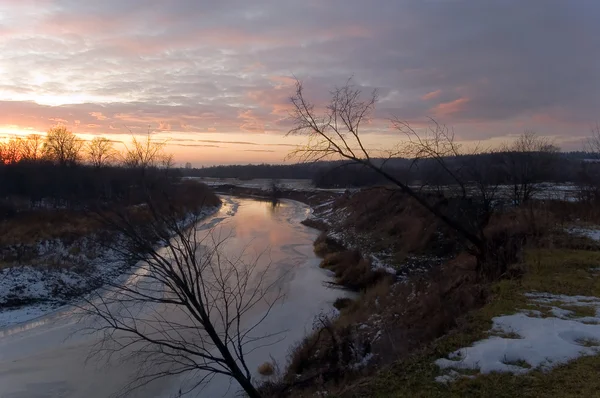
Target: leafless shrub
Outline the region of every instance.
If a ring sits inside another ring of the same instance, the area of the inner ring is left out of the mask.
[[[81,151],[84,142],[64,126],[60,125],[50,129],[47,134],[46,139],[43,145],[43,149],[44,157],[62,166],[73,165],[80,161]]]
[[[104,137],[96,137],[86,145],[86,150],[88,159],[92,166],[99,168],[108,165],[112,162],[117,158],[117,153],[115,149],[112,141]]]
[[[521,135],[511,144],[507,144],[502,148],[503,156],[503,165],[504,171],[512,192],[511,199],[515,205],[525,204],[535,197],[536,193],[540,192],[539,182],[556,164],[558,149],[549,139],[538,135],[532,131],[526,131]]]

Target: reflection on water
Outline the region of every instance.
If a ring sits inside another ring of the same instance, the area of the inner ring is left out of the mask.
[[[254,251],[263,251],[269,248],[278,248],[295,241],[295,236],[298,232],[295,228],[291,228],[287,222],[296,216],[294,213],[294,207],[289,202],[283,201],[279,201],[275,206],[271,201],[257,200],[246,200],[241,203],[234,217],[230,218],[227,222],[222,224],[222,228],[229,228],[232,232],[232,239],[228,242],[228,246],[235,245],[247,245],[251,240]]]
[[[251,369],[256,369],[259,364],[272,357],[281,363],[285,362],[289,346],[303,337],[306,330],[310,329],[314,316],[325,309],[331,308],[331,304],[341,292],[325,288],[322,282],[327,276],[318,266],[318,259],[313,255],[312,244],[318,232],[299,224],[311,212],[307,206],[286,200],[276,202],[233,198],[223,196],[224,205],[220,211],[197,226],[196,231],[201,235],[212,229],[230,237],[225,247],[228,255],[233,256],[248,248],[255,253],[268,250],[273,279],[285,272],[286,277],[283,285],[285,300],[272,311],[264,324],[254,331],[258,335],[265,335],[276,330],[288,330],[285,338],[275,345],[253,351],[248,358]],[[112,363],[99,372],[96,364],[85,364],[91,346],[95,341],[89,335],[75,341],[66,339],[79,328],[72,307],[66,307],[58,313],[0,332],[0,396],[31,398],[45,391],[38,386],[61,385],[69,389],[62,396],[74,398],[84,396],[88,398],[109,396],[123,386],[139,368],[123,363]],[[157,382],[140,392],[139,397],[160,396],[172,396],[161,392],[172,388],[175,394],[181,386],[181,380],[170,379]],[[236,392],[225,378],[223,384],[216,382],[197,396],[233,396]],[[262,312],[255,315],[261,318]]]

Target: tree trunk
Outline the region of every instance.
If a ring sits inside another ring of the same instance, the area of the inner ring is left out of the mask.
[[[204,311],[204,307],[197,301],[195,296],[191,295],[190,298],[190,304],[195,307],[198,312],[201,321],[206,331],[225,361],[232,375],[244,390],[250,398],[261,398],[259,393],[249,379],[240,368],[237,362],[234,358],[226,344],[221,339],[210,321],[208,314]]]

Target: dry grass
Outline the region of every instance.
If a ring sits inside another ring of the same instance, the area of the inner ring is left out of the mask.
[[[18,244],[30,244],[42,240],[46,240],[58,238],[70,241],[82,236],[87,235],[98,230],[101,226],[100,222],[90,215],[80,211],[60,210],[44,210],[39,210],[24,212],[15,217],[0,222],[0,246],[6,246]]]
[[[275,368],[273,364],[269,362],[264,363],[258,367],[258,373],[261,375],[266,377],[274,375],[275,371]]]
[[[594,276],[594,269],[600,262],[600,252],[585,250],[575,250],[555,246],[551,249],[541,248],[527,248],[522,258],[521,268],[525,271],[521,278],[499,280],[491,285],[486,303],[482,308],[465,312],[456,321],[457,326],[440,338],[420,345],[420,349],[408,355],[398,357],[393,365],[383,369],[375,375],[363,378],[360,382],[338,387],[335,396],[348,397],[370,396],[379,397],[413,396],[420,397],[456,397],[471,396],[502,397],[523,396],[530,397],[553,396],[596,396],[600,384],[595,376],[600,368],[600,356],[582,358],[548,372],[533,369],[526,377],[507,374],[478,375],[475,379],[463,379],[449,385],[438,384],[433,379],[441,373],[434,363],[435,359],[444,357],[459,348],[472,345],[475,341],[487,338],[494,317],[514,313],[520,310],[534,309],[542,312],[542,316],[552,316],[547,310],[553,303],[544,306],[531,303],[524,293],[535,291],[569,295],[600,296],[600,280]],[[575,316],[591,315],[591,308],[575,308],[562,305],[561,308],[572,310]],[[587,347],[599,345],[597,340],[580,340],[580,344]],[[515,334],[504,334],[508,338],[520,338]]]
[[[344,247],[337,243],[333,240],[329,238],[325,232],[322,232],[319,236],[314,243],[314,251],[317,256],[324,258],[328,254],[343,251]]]
[[[61,239],[68,243],[80,237],[85,236],[103,229],[103,225],[95,213],[91,211],[60,209],[34,209],[20,212],[12,217],[0,221],[0,247],[18,244],[31,244],[42,240]],[[156,196],[157,204],[161,206],[168,204],[180,214],[195,210],[203,206],[215,206],[219,204],[219,199],[206,185],[192,181],[185,181],[179,184],[174,184],[168,197]],[[150,216],[148,208],[131,206],[125,208],[131,218],[140,222],[146,222]]]
[[[350,307],[354,302],[355,301],[349,298],[339,298],[334,301],[333,306],[335,308],[340,311]]]
[[[295,384],[298,380],[310,380],[310,387],[296,386],[290,396],[309,396],[312,388],[331,390],[363,375],[365,371],[350,370],[343,359],[344,353],[354,348],[367,346],[375,361],[369,368],[373,369],[411,356],[444,336],[452,335],[452,330],[467,330],[466,338],[457,337],[453,344],[461,344],[475,336],[484,335],[491,325],[489,313],[485,311],[471,327],[464,317],[485,305],[490,298],[507,297],[513,294],[501,287],[518,284],[524,274],[530,273],[531,260],[526,260],[522,253],[526,245],[537,245],[551,240],[557,243],[561,235],[554,232],[555,216],[543,209],[529,208],[509,211],[492,218],[484,233],[495,256],[486,265],[494,278],[481,278],[477,258],[463,251],[446,262],[443,266],[424,275],[413,277],[409,283],[395,284],[389,279],[370,279],[370,268],[357,251],[336,251],[323,234],[317,241],[315,251],[324,257],[322,265],[335,273],[337,281],[351,286],[364,285],[359,298],[350,303],[344,302],[340,316],[320,326],[292,351],[289,369],[281,383]],[[404,232],[405,237],[413,236],[404,247],[415,250],[435,246],[436,239],[407,228]],[[504,301],[506,307],[494,307],[493,312],[521,305],[512,299]],[[492,289],[490,284],[500,276],[505,277],[506,284],[500,284]],[[367,390],[362,390],[367,397]]]
[[[542,203],[538,203],[538,206],[543,206],[549,213],[553,214],[560,223],[564,224],[583,220],[587,223],[600,224],[600,207],[597,203],[582,201],[571,202],[563,201],[554,200],[550,201],[546,201]]]
[[[360,351],[358,358],[369,353],[374,354],[375,363],[384,364],[406,355],[425,344],[443,335],[456,325],[457,320],[466,312],[484,304],[486,295],[484,289],[478,282],[472,269],[467,269],[472,259],[466,258],[462,268],[448,267],[407,284],[394,284],[388,279],[383,279],[367,288],[358,299],[351,302],[336,319],[320,318],[314,332],[293,349],[290,355],[290,362],[284,377],[280,382],[280,387],[293,385],[300,380],[314,380],[317,376],[323,386],[337,385],[360,375],[364,371],[351,369],[351,363],[357,360],[356,350]],[[287,391],[293,396],[301,396],[303,389],[297,386],[293,392]],[[274,396],[283,396],[280,388]]]
[[[440,222],[420,205],[410,198],[397,190],[382,188],[374,188],[360,191],[351,195],[345,195],[334,202],[334,210],[341,210],[348,215],[335,228],[339,230],[349,230],[359,232],[361,236],[368,236],[371,245],[370,249],[375,252],[385,250],[397,254],[399,258],[408,253],[418,253],[435,250],[440,237],[438,233],[444,229]],[[448,248],[442,248],[445,252]]]
[[[384,270],[373,270],[370,262],[366,260],[356,251],[351,251],[347,250],[345,251],[327,254],[321,263],[321,267],[334,271],[336,283],[349,289],[356,291],[361,291],[375,284],[380,280],[393,277]]]

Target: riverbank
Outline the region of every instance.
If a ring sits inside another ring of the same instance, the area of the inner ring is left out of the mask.
[[[560,388],[577,384],[579,371],[591,375],[599,357],[580,358],[580,355],[598,355],[600,336],[578,332],[568,347],[572,360],[550,372],[562,379],[559,383],[547,376],[547,364],[534,359],[551,356],[555,346],[551,338],[537,346],[537,356],[514,358],[511,342],[532,337],[525,325],[518,338],[505,329],[516,326],[511,317],[504,323],[503,315],[520,317],[524,309],[534,319],[529,323],[566,321],[581,324],[596,322],[599,291],[594,287],[597,274],[598,227],[580,224],[582,214],[591,215],[589,204],[552,201],[536,202],[526,209],[508,209],[494,216],[485,233],[507,247],[509,241],[502,242],[501,236],[524,236],[521,245],[515,246],[508,259],[508,272],[496,280],[483,280],[477,276],[475,258],[463,251],[451,234],[404,198],[375,189],[340,196],[335,200],[316,206],[307,224],[319,227],[323,232],[315,244],[315,252],[323,257],[322,267],[333,270],[340,285],[360,291],[358,299],[337,302],[340,316],[320,319],[320,327],[294,348],[285,369],[277,380],[262,387],[266,396],[396,396],[403,393],[412,396],[483,396],[487,396],[512,396],[520,387],[527,386],[529,396],[552,391],[557,394]],[[506,339],[506,364],[501,372],[509,369],[509,374],[488,375],[489,369],[496,371],[499,367],[478,366],[477,348],[465,348],[490,336]],[[371,278],[377,270],[387,272],[388,277]],[[578,391],[592,391],[592,387],[578,387]],[[534,381],[518,374],[533,374]],[[499,387],[508,377],[509,383]]]
[[[596,376],[600,362],[600,282],[598,271],[599,256],[598,227],[587,229],[587,236],[577,236],[556,228],[546,242],[525,248],[521,261],[513,267],[521,276],[502,279],[491,284],[484,305],[461,316],[455,328],[411,354],[396,359],[372,374],[331,390],[333,395],[341,397],[377,396],[382,397],[402,395],[414,397],[530,397],[551,396],[572,397],[597,396],[600,385]]]
[[[200,238],[214,228],[217,234],[228,237],[227,244],[222,247],[227,258],[237,258],[245,249],[252,254],[269,252],[261,257],[257,268],[270,267],[269,277],[277,279],[283,298],[253,332],[252,336],[275,335],[275,343],[260,347],[249,346],[246,360],[255,380],[261,380],[258,370],[260,365],[273,359],[284,364],[290,347],[302,339],[312,328],[315,315],[335,313],[332,305],[339,296],[351,296],[346,292],[324,286],[323,282],[331,279],[330,273],[318,267],[319,259],[313,254],[313,243],[319,232],[299,224],[310,212],[308,206],[293,201],[283,200],[275,207],[264,201],[222,197],[223,205],[218,212],[201,222],[196,230]],[[135,362],[135,350],[133,346],[104,361],[89,361],[89,354],[102,335],[76,332],[86,329],[86,318],[82,319],[67,306],[57,312],[18,326],[0,331],[0,396],[30,397],[41,391],[58,391],[66,398],[75,397],[103,398],[118,393],[139,375],[139,362]],[[177,396],[178,391],[193,387],[204,376],[199,372],[193,371],[180,376],[156,380],[126,395],[130,398],[161,397]],[[217,375],[206,385],[192,392],[191,396],[238,396],[238,388],[225,376]],[[186,314],[163,306],[151,306],[147,309],[181,325],[192,322]],[[243,321],[251,326],[263,317],[269,304],[261,301]],[[125,361],[129,354],[133,354],[132,361]]]
[[[0,223],[0,229],[5,232],[0,240],[0,328],[20,323],[41,316],[86,294],[119,276],[134,264],[114,248],[124,238],[103,221],[102,214],[112,214],[110,209],[79,211],[60,209],[38,209],[24,212]],[[196,183],[179,184],[179,196],[176,213],[182,223],[194,222],[217,211],[220,205],[218,198],[203,185]],[[114,213],[128,214],[136,225],[144,225],[151,217],[141,204],[133,204],[126,207],[114,208]]]

